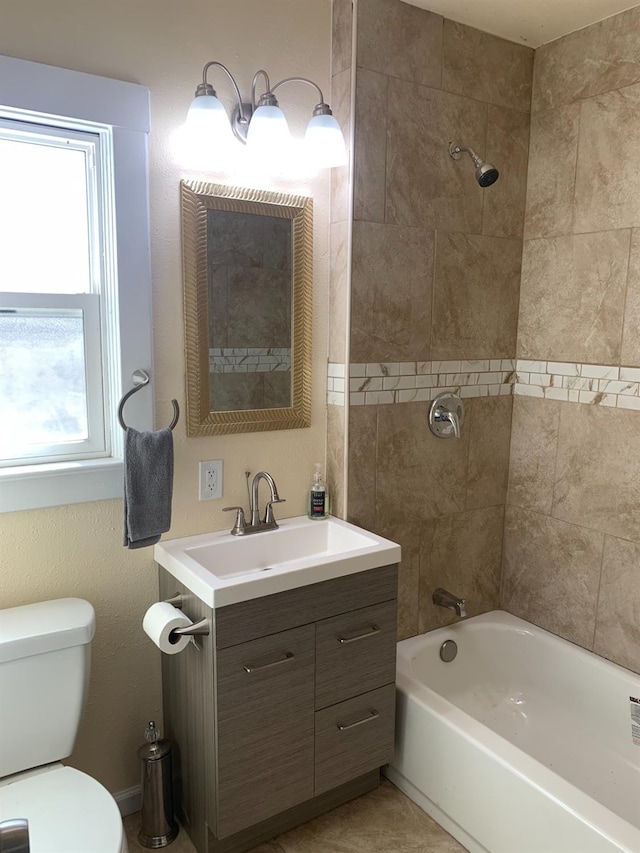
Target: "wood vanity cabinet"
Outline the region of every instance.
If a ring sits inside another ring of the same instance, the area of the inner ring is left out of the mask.
[[[380,766],[391,759],[394,744],[397,566],[387,566],[212,610],[160,567],[160,594],[163,599],[182,593],[185,613],[194,621],[206,616],[213,626],[209,636],[196,639],[180,655],[162,655],[165,733],[173,742],[174,794],[177,814],[200,853],[238,853],[378,786]]]

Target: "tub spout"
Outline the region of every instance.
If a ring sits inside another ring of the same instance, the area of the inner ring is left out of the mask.
[[[466,617],[466,599],[458,598],[443,588],[438,588],[433,592],[432,599],[433,604],[444,607],[453,611],[460,617]]]

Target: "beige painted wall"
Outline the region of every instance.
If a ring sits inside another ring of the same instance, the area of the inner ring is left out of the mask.
[[[0,53],[142,84],[151,89],[150,198],[154,342],[157,420],[162,425],[170,412],[169,400],[175,396],[184,408],[184,372],[178,183],[182,176],[235,183],[241,176],[185,172],[177,165],[170,147],[170,135],[182,122],[205,61],[216,58],[234,71],[244,94],[248,91],[254,71],[265,66],[273,81],[292,75],[308,76],[328,90],[330,58],[330,3],[326,0],[218,0],[213,4],[194,0],[112,0],[107,4],[80,0],[3,0],[0,10]],[[82,596],[93,603],[98,614],[88,706],[71,763],[95,776],[113,792],[138,784],[139,774],[136,753],[147,719],[161,717],[160,655],[141,630],[143,611],[156,599],[157,579],[151,549],[129,552],[122,547],[122,501],[116,500],[0,515],[0,583],[2,607],[62,596]],[[230,523],[221,506],[245,501],[243,470],[267,469],[275,476],[289,516],[303,513],[314,460],[324,459],[329,176],[326,172],[310,180],[277,182],[277,189],[314,195],[315,224],[312,428],[305,430],[186,440],[184,418],[175,430],[175,473],[171,538],[225,528]],[[224,499],[200,504],[197,498],[197,464],[200,459],[224,459]],[[301,134],[314,103],[311,91],[303,86],[284,89],[281,99],[295,134]],[[223,76],[211,78],[221,98],[231,107],[230,89]]]

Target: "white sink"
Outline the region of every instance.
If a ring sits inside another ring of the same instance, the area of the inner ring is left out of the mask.
[[[398,562],[400,558],[400,546],[390,541],[339,519],[311,520],[304,516],[280,520],[278,530],[235,537],[228,533],[212,533],[159,542],[154,548],[154,559],[177,579],[208,605],[215,608]]]

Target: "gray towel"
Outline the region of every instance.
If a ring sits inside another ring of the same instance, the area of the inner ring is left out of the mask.
[[[171,430],[167,428],[153,432],[140,432],[130,427],[126,429],[124,471],[124,545],[131,549],[152,545],[159,541],[162,533],[170,530],[173,475],[173,443]]]

